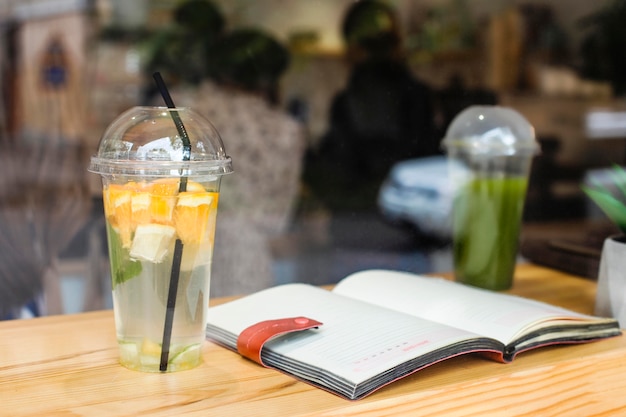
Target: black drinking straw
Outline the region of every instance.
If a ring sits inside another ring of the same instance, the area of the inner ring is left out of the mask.
[[[160,371],[167,371],[173,321],[177,296],[183,248],[182,241],[177,238],[175,244],[168,294],[165,320],[161,350]],[[183,161],[189,161],[191,154],[191,146],[189,138],[183,123],[177,111],[172,110],[170,113],[183,144]],[[153,76],[160,92],[168,108],[175,108],[174,103],[159,72],[155,72]],[[185,192],[187,187],[187,177],[181,176],[179,187],[179,192]]]

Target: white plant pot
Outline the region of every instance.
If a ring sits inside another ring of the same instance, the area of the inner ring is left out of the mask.
[[[621,328],[626,328],[626,235],[618,235],[605,239],[603,246],[598,279],[597,291],[595,309],[595,314],[599,316],[612,317],[618,319]]]

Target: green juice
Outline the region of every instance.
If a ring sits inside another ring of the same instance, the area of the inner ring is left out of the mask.
[[[460,190],[454,205],[454,226],[453,237],[455,278],[460,282],[483,288],[494,290],[503,290],[511,287],[516,260],[521,219],[527,185],[527,177],[514,177],[512,178],[483,178],[470,181]]]

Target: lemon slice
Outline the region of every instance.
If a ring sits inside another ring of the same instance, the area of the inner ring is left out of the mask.
[[[130,365],[134,364],[137,360],[138,356],[138,351],[137,344],[133,342],[118,341],[119,352],[120,356],[120,362],[126,366],[126,364]]]
[[[158,224],[148,224],[146,225],[138,225],[135,234],[130,251],[131,258],[157,263],[161,262],[173,246],[176,231],[174,227]]]
[[[197,363],[199,359],[201,352],[201,344],[193,344],[184,348],[184,349],[172,356],[168,362],[174,365],[183,366],[187,365],[191,367]]]
[[[191,180],[189,180],[187,184],[187,191],[190,192],[205,192],[205,190],[203,186],[199,183]]]
[[[161,353],[161,345],[146,338],[145,337],[142,341],[141,348],[141,354],[146,355],[152,356],[156,356],[160,357]]]

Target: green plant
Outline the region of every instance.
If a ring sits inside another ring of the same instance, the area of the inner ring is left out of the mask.
[[[626,201],[626,171],[620,166],[614,165],[611,172],[611,178],[617,191],[612,191],[605,186],[598,183],[588,186],[583,186],[582,189],[587,195],[609,218],[613,223],[617,225],[622,232],[626,234],[626,204],[623,202]]]

